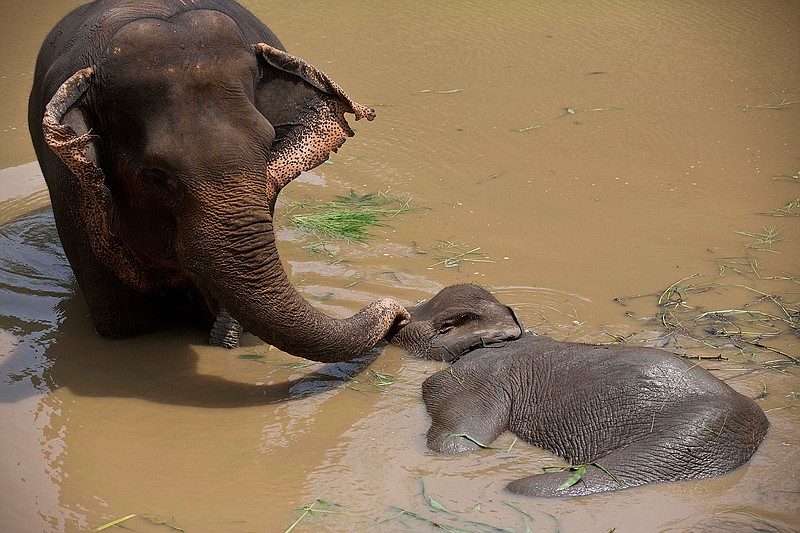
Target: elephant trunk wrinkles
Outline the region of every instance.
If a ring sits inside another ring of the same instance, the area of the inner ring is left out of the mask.
[[[290,354],[321,362],[346,361],[369,351],[386,335],[398,319],[405,321],[410,317],[404,308],[389,298],[377,300],[347,319],[337,319],[326,315],[309,304],[292,286],[283,267],[276,248],[271,211],[263,204],[247,203],[239,199],[238,213],[225,208],[224,213],[207,209],[204,214],[217,213],[203,227],[179,236],[179,254],[185,266],[245,329],[270,344]]]

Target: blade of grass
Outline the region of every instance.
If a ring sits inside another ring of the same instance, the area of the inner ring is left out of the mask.
[[[516,504],[507,500],[501,499],[500,502],[510,507],[520,513],[524,516],[532,520],[534,520],[533,516],[532,516],[523,509]]]
[[[343,512],[334,510],[332,509],[338,506],[335,504],[331,504],[321,499],[317,499],[310,504],[297,510],[302,512],[301,516],[284,531],[284,533],[290,533],[302,520],[308,516],[313,516],[317,513],[340,514],[348,514]],[[315,508],[313,507],[318,504],[324,507],[322,508]]]
[[[449,526],[422,516],[412,511],[397,507],[393,507],[394,511],[398,511],[397,515],[389,519],[384,520],[377,523],[379,524],[398,519],[402,516],[408,516],[441,530],[453,533],[481,533],[479,531],[462,529],[454,526]]]
[[[469,435],[464,433],[458,434],[451,434],[447,436],[464,438],[469,441],[476,445],[482,449],[488,449],[492,450],[497,448],[492,447],[482,443],[478,441]]]
[[[137,516],[136,514],[131,514],[126,516],[112,521],[102,525],[92,530],[94,532],[99,532],[108,529]]]
[[[585,464],[579,466],[575,468],[573,473],[568,479],[558,486],[556,490],[564,490],[576,484],[585,474],[587,469],[587,465]]]
[[[452,94],[456,93],[463,92],[463,89],[438,90],[425,89],[418,92],[421,94]]]

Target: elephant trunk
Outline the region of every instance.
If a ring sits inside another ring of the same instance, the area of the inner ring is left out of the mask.
[[[370,350],[394,328],[403,325],[411,317],[401,305],[387,298],[377,300],[347,319],[337,319],[326,315],[309,304],[292,286],[279,258],[274,236],[272,214],[263,202],[247,201],[240,198],[231,201],[224,214],[216,210],[204,210],[205,220],[201,227],[190,230],[179,230],[178,241],[179,256],[185,267],[246,330],[287,353],[320,362],[333,362],[349,360]]]

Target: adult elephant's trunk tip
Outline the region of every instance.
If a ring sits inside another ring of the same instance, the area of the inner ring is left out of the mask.
[[[371,349],[382,339],[389,339],[407,324],[411,318],[410,313],[400,304],[389,298],[381,298],[360,311],[368,315],[385,316],[386,320],[380,322],[376,331],[386,330],[370,347],[370,339],[366,342],[361,350],[356,349],[356,352],[360,351],[365,352]],[[239,322],[230,315],[226,309],[221,309],[212,328],[209,339],[209,345],[231,349],[239,347],[240,339],[244,329]],[[365,332],[364,336],[368,339],[376,337],[375,332]],[[362,354],[353,352],[352,356],[346,358],[348,359]]]

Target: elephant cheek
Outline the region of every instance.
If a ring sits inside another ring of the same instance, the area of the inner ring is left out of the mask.
[[[426,335],[426,329],[430,329],[419,323],[412,323],[404,327],[390,339],[390,343],[406,350],[413,357],[425,359],[430,346],[431,338],[430,334]]]

